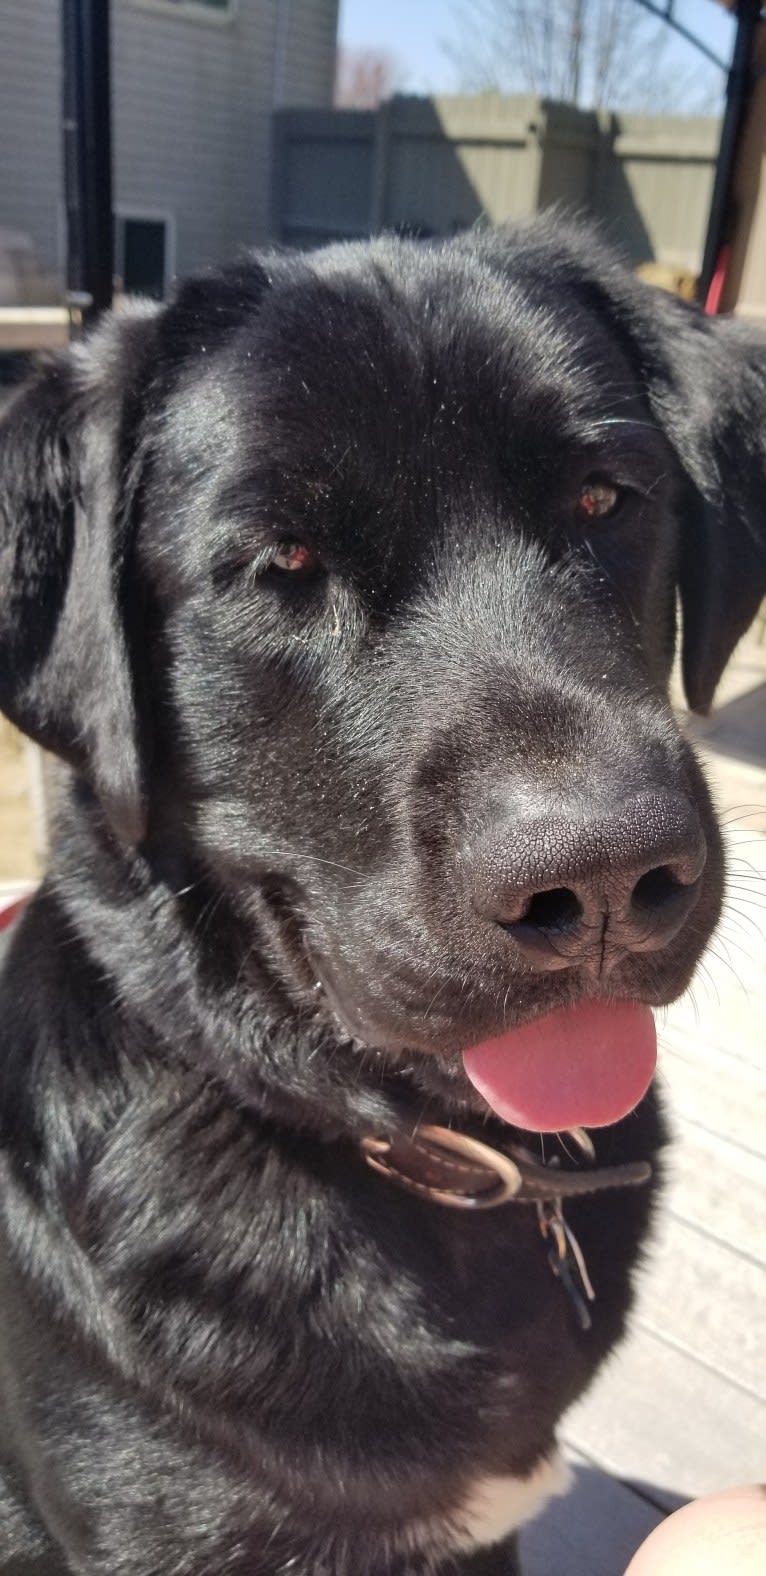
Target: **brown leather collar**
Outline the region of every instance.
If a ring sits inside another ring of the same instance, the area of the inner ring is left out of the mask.
[[[611,1189],[645,1184],[651,1176],[651,1168],[645,1161],[579,1171],[562,1170],[555,1162],[543,1165],[522,1146],[512,1144],[506,1154],[484,1143],[441,1126],[422,1126],[409,1136],[367,1137],[360,1142],[364,1158],[374,1170],[401,1187],[437,1203],[461,1209],[486,1209],[509,1203],[541,1204],[554,1199],[572,1198]],[[578,1128],[570,1135],[590,1162],[595,1157],[588,1135]]]

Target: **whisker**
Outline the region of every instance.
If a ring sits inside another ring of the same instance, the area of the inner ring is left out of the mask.
[[[728,968],[738,985],[746,1000],[750,999],[748,989],[729,958],[718,952],[714,946],[708,947],[708,955],[721,965]]]
[[[428,1005],[423,1015],[425,1020],[429,1017],[438,999],[443,993],[449,981],[445,978],[437,988]]]
[[[697,965],[697,973],[708,986],[712,988],[718,1006],[721,1006],[720,994],[713,974],[703,957],[699,961]]]
[[[267,858],[288,858],[293,859],[298,863],[308,862],[320,864],[350,874],[355,877],[361,882],[367,877],[365,872],[337,861],[330,860],[326,858],[293,849],[269,849]]]
[[[764,932],[752,915],[747,914],[743,914],[733,908],[725,910],[722,916],[721,925],[724,926],[728,923],[736,923],[742,926],[746,923],[759,939],[764,939]]]

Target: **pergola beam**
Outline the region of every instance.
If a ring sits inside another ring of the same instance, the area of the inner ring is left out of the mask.
[[[729,239],[734,216],[733,189],[735,166],[745,124],[755,72],[753,61],[756,33],[761,21],[762,0],[738,0],[732,7],[737,19],[734,49],[727,79],[725,107],[703,258],[698,289],[699,299],[704,303],[707,299],[723,246]]]
[[[113,236],[111,147],[110,36],[110,0],[61,0],[62,49],[63,57],[62,120],[66,225],[66,285],[68,305],[88,322],[111,305],[113,285]]]

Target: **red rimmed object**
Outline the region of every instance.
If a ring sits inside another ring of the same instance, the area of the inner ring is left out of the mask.
[[[6,901],[0,897],[0,932],[9,927],[29,900],[29,894],[25,894]]]

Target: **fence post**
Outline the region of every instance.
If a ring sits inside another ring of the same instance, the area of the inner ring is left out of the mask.
[[[288,125],[286,112],[279,107],[271,113],[271,178],[269,226],[271,237],[281,243],[284,239],[284,214],[286,198]]]
[[[81,311],[87,323],[112,304],[113,274],[110,59],[110,0],[62,0],[61,13],[63,72],[62,95],[62,125],[67,240],[67,300]]]
[[[545,175],[546,159],[548,148],[549,126],[548,102],[538,97],[536,104],[534,117],[526,122],[526,141],[527,193],[526,204],[521,212],[532,215],[539,210]]]
[[[396,99],[392,98],[384,102],[378,107],[374,131],[369,219],[369,229],[371,234],[379,233],[385,225],[391,138],[392,134],[392,119],[395,113]]]
[[[616,115],[610,110],[600,110],[596,112],[597,132],[594,156],[592,166],[589,199],[589,206],[594,213],[600,212],[604,195],[608,168],[614,156],[614,145],[616,133]]]

